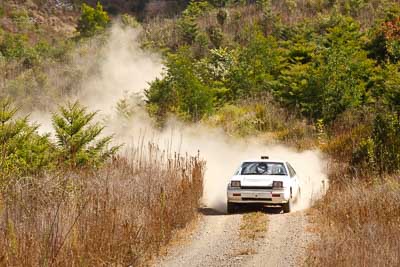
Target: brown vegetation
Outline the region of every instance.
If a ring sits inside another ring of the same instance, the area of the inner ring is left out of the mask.
[[[268,218],[264,213],[260,212],[251,212],[253,213],[248,213],[243,215],[241,224],[240,229],[240,237],[245,240],[254,240],[258,238],[264,237],[264,234],[267,230],[268,222]]]
[[[331,188],[326,197],[316,204],[316,218],[318,222],[320,238],[312,247],[306,264],[314,266],[398,266],[400,262],[399,240],[400,232],[400,184],[399,177],[388,177],[382,182],[377,182],[371,185],[357,181],[349,182],[341,188],[337,187]]]
[[[135,266],[142,265],[164,245],[170,240],[173,230],[183,227],[195,217],[202,193],[204,162],[197,157],[170,155],[153,145],[131,149],[129,156],[115,158],[113,162],[97,171],[65,172],[52,173],[38,177],[27,177],[23,179],[13,180],[3,187],[0,202],[0,265],[11,266],[87,266],[112,265]]]

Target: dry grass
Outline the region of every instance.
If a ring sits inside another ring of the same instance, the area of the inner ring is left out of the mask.
[[[267,230],[268,222],[268,218],[264,213],[260,212],[251,212],[253,213],[248,213],[243,215],[240,227],[240,238],[244,240],[253,240],[264,237],[264,235]]]
[[[251,255],[255,255],[257,252],[254,248],[243,248],[241,249],[236,250],[232,253],[232,257],[247,256]]]
[[[319,228],[320,238],[310,249],[307,265],[318,266],[400,266],[400,181],[399,177],[385,178],[383,182],[376,182],[372,184],[368,184],[357,181],[350,182],[340,187],[331,188],[326,197],[316,205],[316,218]]]
[[[204,163],[197,157],[182,157],[178,155],[170,156],[151,144],[146,149],[142,147],[133,149],[129,156],[118,158],[100,170],[75,173],[65,172],[38,177],[27,178],[11,181],[2,191],[0,202],[0,266],[142,266],[170,240],[174,230],[183,227],[195,218],[202,194]]]

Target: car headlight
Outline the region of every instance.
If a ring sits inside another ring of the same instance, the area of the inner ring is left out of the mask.
[[[279,189],[283,188],[283,182],[281,181],[273,181],[272,187],[275,189],[279,188]]]
[[[239,181],[231,181],[231,187],[241,187],[241,182]]]

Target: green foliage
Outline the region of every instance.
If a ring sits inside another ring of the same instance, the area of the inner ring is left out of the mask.
[[[228,16],[228,14],[226,10],[224,9],[220,9],[217,14],[217,20],[220,26],[223,27],[225,23]]]
[[[15,118],[18,109],[14,107],[8,99],[0,99],[0,167],[2,171],[0,175],[0,179],[4,179],[7,175],[14,174],[23,175],[37,173],[51,166],[52,162],[52,146],[48,138],[48,135],[40,136],[37,132],[37,126],[32,126],[28,124],[28,118]]]
[[[375,118],[371,135],[368,139],[364,139],[354,153],[352,163],[355,165],[360,165],[364,166],[368,163],[368,167],[377,173],[381,174],[386,173],[391,173],[400,170],[400,122],[398,114],[384,113],[379,113]]]
[[[26,31],[31,29],[33,24],[27,10],[24,8],[20,8],[13,10],[10,15],[11,18],[14,23],[18,28],[19,31]]]
[[[397,112],[397,114],[400,114],[400,65],[399,63],[396,65],[388,65],[386,71],[386,78],[384,84],[385,86],[383,96],[384,94],[385,101],[389,108],[390,109]]]
[[[237,56],[234,50],[229,50],[226,48],[219,48],[217,49],[211,49],[207,58],[202,59],[199,63],[199,71],[204,70],[201,74],[203,81],[207,82],[211,85],[214,82],[220,82],[225,83],[228,79],[233,67],[237,64]]]
[[[81,10],[81,15],[78,21],[77,30],[82,37],[90,37],[102,31],[106,28],[110,21],[110,19],[100,3],[97,3],[96,9],[82,3]]]
[[[185,17],[191,17],[196,18],[208,11],[209,11],[211,7],[210,6],[207,1],[191,1],[185,10],[183,11],[182,16]]]
[[[374,122],[374,127],[371,138],[373,142],[374,161],[380,173],[387,172],[392,172],[400,169],[400,123],[399,118],[397,114],[378,114]]]
[[[280,97],[284,104],[292,107],[309,117],[316,119],[320,118],[327,122],[331,122],[340,114],[346,110],[363,105],[367,100],[367,89],[374,67],[374,62],[370,60],[359,42],[361,35],[359,25],[349,18],[338,18],[334,26],[326,28],[326,34],[312,43],[300,36],[288,44],[289,50],[289,64],[282,72],[275,94]]]
[[[192,17],[184,17],[179,21],[177,25],[182,39],[185,44],[189,44],[190,45],[194,43],[198,34],[198,29],[196,19]]]
[[[96,140],[101,134],[105,126],[92,122],[97,112],[87,112],[86,108],[81,106],[76,101],[74,104],[70,103],[64,107],[60,107],[59,113],[53,114],[53,126],[56,133],[57,143],[57,147],[60,163],[72,168],[79,167],[95,167],[99,165],[116,153],[120,146],[113,146],[109,148],[108,147],[112,139],[112,136],[103,137],[98,140]]]
[[[127,95],[121,99],[117,102],[117,114],[123,118],[130,119],[134,116],[141,112],[143,107],[142,102],[143,104],[143,98],[142,100],[141,94],[137,94],[133,93],[135,94]]]
[[[282,67],[283,60],[281,51],[278,47],[278,42],[272,37],[265,37],[260,31],[255,31],[248,45],[240,49],[237,62],[239,63],[233,68],[229,76],[229,80],[226,85],[230,89],[232,97],[239,97],[248,96],[254,93],[265,92],[271,92]]]
[[[184,119],[190,119],[196,121],[201,119],[205,114],[209,114],[212,110],[214,99],[214,95],[213,90],[203,83],[198,77],[196,67],[187,49],[182,49],[176,54],[170,55],[166,63],[166,76],[162,79],[157,79],[151,83],[150,87],[146,92],[146,97],[150,112],[160,118],[164,116],[169,112],[174,112]]]
[[[178,20],[177,25],[181,37],[184,43],[190,45],[194,43],[199,33],[197,22],[197,18],[202,15],[206,13],[210,8],[209,4],[205,1],[201,1],[197,2],[192,0],[182,14],[182,17]]]
[[[18,109],[14,107],[10,100],[6,99],[0,99],[0,170],[0,187],[6,186],[12,177],[16,179],[26,175],[30,175],[39,174],[47,170],[51,170],[57,167],[82,168],[97,167],[117,152],[120,146],[113,146],[109,148],[112,136],[106,136],[99,138],[104,127],[96,123],[90,124],[96,113],[87,113],[85,108],[76,103],[60,108],[60,113],[53,114],[53,123],[56,134],[57,142],[55,145],[50,141],[49,134],[39,134],[37,130],[39,125],[30,125],[27,117],[19,118],[16,116]]]
[[[219,27],[213,26],[211,26],[207,28],[207,32],[209,37],[211,41],[214,46],[214,47],[218,48],[222,45],[223,39],[223,35],[222,31]]]
[[[11,34],[7,33],[8,34],[5,34],[0,42],[0,53],[5,57],[11,59],[18,59],[22,58],[27,54],[29,49],[28,46],[28,40],[26,35],[15,34]]]
[[[347,109],[361,106],[366,99],[367,84],[373,70],[374,63],[367,58],[367,53],[361,49],[360,44],[356,42],[360,37],[358,25],[351,21],[345,21],[344,24],[339,25],[329,30],[327,37],[330,46],[322,53],[323,58],[321,64],[320,74],[318,78],[322,88],[322,98],[321,117],[327,121],[331,121]]]
[[[121,17],[121,21],[124,26],[128,26],[132,28],[136,28],[140,26],[140,24],[135,17],[132,16],[128,14],[123,14]]]

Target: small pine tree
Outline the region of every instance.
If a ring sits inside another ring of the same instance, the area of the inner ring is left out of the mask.
[[[52,161],[52,146],[47,135],[40,136],[37,132],[38,126],[30,125],[27,117],[21,118],[15,118],[18,109],[13,106],[10,100],[6,99],[0,100],[0,180],[10,173],[14,176],[38,173],[51,165]]]
[[[86,108],[76,102],[60,108],[59,113],[53,114],[53,126],[56,132],[57,146],[61,163],[73,168],[90,166],[95,167],[99,165],[116,153],[120,146],[113,146],[108,148],[113,136],[106,136],[96,140],[101,134],[105,126],[102,126],[97,123],[91,124],[97,112],[87,112]]]

